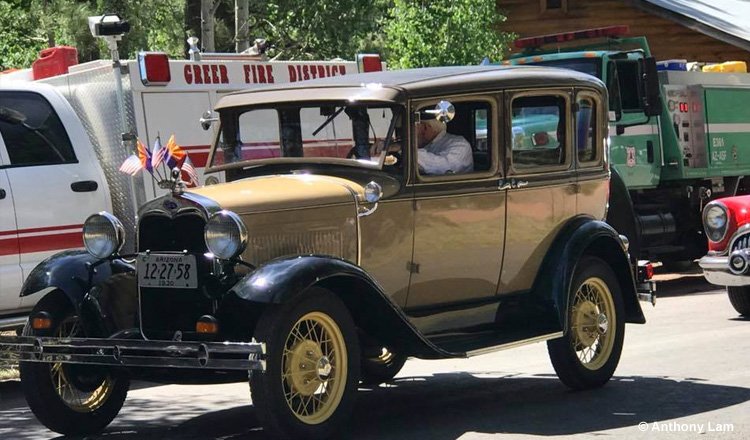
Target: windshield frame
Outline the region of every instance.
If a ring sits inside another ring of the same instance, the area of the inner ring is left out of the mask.
[[[374,100],[358,101],[353,99],[349,100],[338,100],[322,100],[283,102],[268,104],[231,107],[219,109],[220,118],[214,134],[205,170],[205,174],[221,171],[247,169],[265,165],[271,165],[288,164],[292,165],[303,164],[324,164],[339,165],[376,170],[383,169],[388,149],[393,137],[398,119],[406,116],[405,104],[396,101],[388,100]],[[265,109],[277,110],[287,107],[309,108],[327,106],[337,108],[353,104],[378,107],[391,109],[392,115],[386,134],[383,138],[383,146],[377,154],[368,159],[339,158],[327,157],[279,157],[242,160],[234,162],[214,165],[214,158],[220,146],[220,141],[226,122],[231,119],[237,125],[240,115],[249,111]]]

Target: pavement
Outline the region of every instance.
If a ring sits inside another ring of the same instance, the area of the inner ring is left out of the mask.
[[[559,438],[658,439],[749,439],[750,431],[750,320],[742,319],[733,310],[724,291],[706,283],[699,275],[657,277],[660,296],[655,307],[642,303],[648,321],[647,325],[627,325],[623,355],[614,378],[602,389],[572,393],[556,379],[543,343],[463,360],[422,361],[410,359],[392,384],[358,392],[354,417],[339,438],[374,439],[465,439],[554,437]],[[139,382],[130,393],[123,409],[107,431],[91,439],[261,439],[266,437],[257,422],[247,384],[200,386],[161,386]],[[43,439],[60,437],[40,425],[27,408],[17,382],[0,383],[0,439]]]

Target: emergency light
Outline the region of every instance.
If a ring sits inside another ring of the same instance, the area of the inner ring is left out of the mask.
[[[514,44],[518,48],[535,48],[540,47],[546,44],[561,43],[577,40],[599,38],[607,37],[612,38],[624,36],[630,31],[628,25],[618,25],[605,27],[553,34],[523,38],[516,40]]]
[[[376,54],[357,54],[358,71],[361,73],[371,72],[382,71],[382,67],[380,55]]]
[[[167,85],[171,80],[169,61],[167,54],[159,52],[140,52],[138,55],[138,62],[141,79],[144,85],[150,86],[153,85]]]

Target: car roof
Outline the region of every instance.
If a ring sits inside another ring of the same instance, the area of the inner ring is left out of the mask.
[[[376,72],[338,76],[300,82],[265,86],[232,93],[222,98],[216,105],[216,109],[239,106],[270,104],[276,102],[310,101],[323,100],[351,100],[392,102],[438,94],[453,94],[502,88],[561,87],[590,87],[605,92],[604,84],[595,77],[572,70],[539,66],[451,66]]]

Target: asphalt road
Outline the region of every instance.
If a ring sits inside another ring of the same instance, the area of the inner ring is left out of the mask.
[[[393,384],[359,392],[355,415],[341,438],[374,439],[446,439],[527,438],[541,436],[624,439],[701,438],[750,439],[750,321],[738,318],[724,292],[707,285],[700,276],[687,277],[662,277],[658,307],[643,304],[648,321],[644,326],[630,325],[626,328],[625,348],[616,375],[605,388],[584,392],[569,392],[555,377],[543,343],[465,360],[430,361],[410,360]],[[143,383],[131,391],[120,415],[103,434],[91,438],[119,440],[132,439],[264,439],[256,420],[246,383],[214,386],[157,386]],[[58,437],[40,425],[26,407],[17,382],[0,383],[0,439],[38,439]]]

